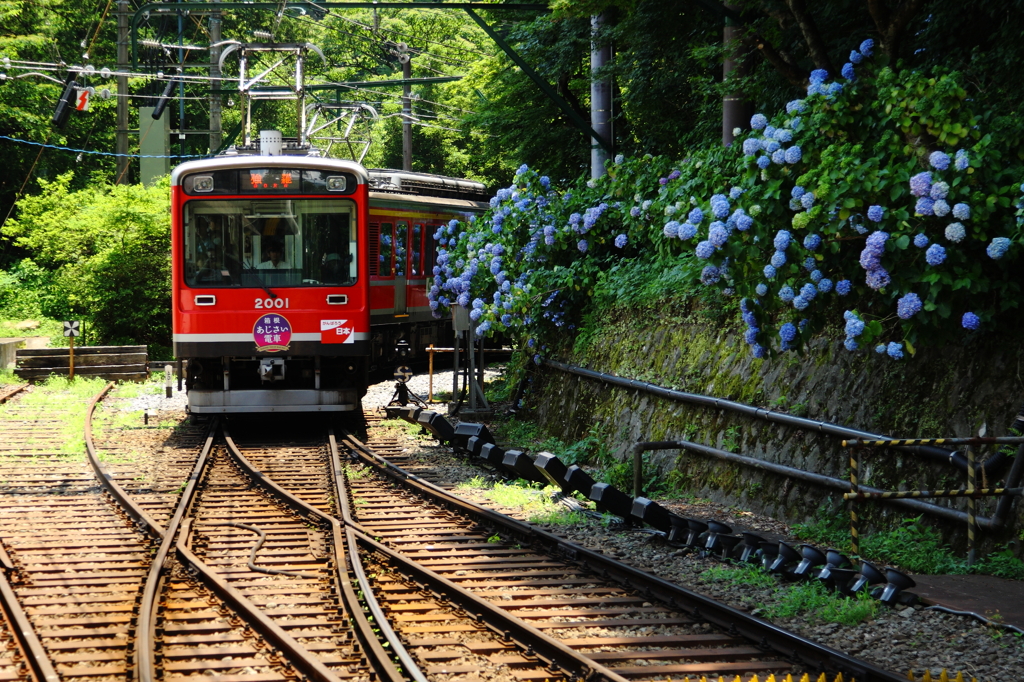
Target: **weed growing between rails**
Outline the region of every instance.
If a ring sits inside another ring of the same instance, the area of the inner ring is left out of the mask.
[[[31,387],[16,401],[0,405],[0,426],[4,422],[24,421],[29,415],[60,420],[56,428],[59,440],[58,454],[75,459],[84,458],[85,452],[84,432],[85,418],[89,401],[102,390],[107,383],[102,379],[78,378],[70,381],[65,377],[50,376],[46,381]],[[53,448],[49,442],[46,447]]]
[[[585,515],[568,509],[554,501],[555,495],[560,492],[555,486],[541,487],[537,484],[519,480],[507,484],[500,482],[491,483],[478,475],[457,485],[454,489],[461,495],[472,497],[479,497],[498,509],[524,519],[530,523],[553,525],[578,525],[590,522]]]

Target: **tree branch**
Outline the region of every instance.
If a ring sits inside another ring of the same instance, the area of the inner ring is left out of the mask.
[[[756,49],[776,70],[792,84],[796,86],[804,86],[807,81],[806,74],[794,63],[778,50],[768,41],[761,36],[754,34],[743,39],[752,49]]]
[[[786,0],[787,5],[795,18],[808,47],[809,53],[816,66],[820,69],[825,69],[831,75],[835,76],[836,72],[828,54],[827,48],[815,23],[803,0]]]

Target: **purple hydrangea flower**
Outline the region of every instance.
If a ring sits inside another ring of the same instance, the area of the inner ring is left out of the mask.
[[[787,164],[795,164],[801,161],[802,157],[802,150],[798,145],[794,145],[785,150],[784,160]]]
[[[715,247],[709,241],[705,240],[698,243],[695,250],[696,257],[706,260],[712,257],[715,251]]]
[[[934,243],[926,250],[926,262],[931,266],[937,266],[943,263],[946,258],[946,251],[941,245]]]
[[[959,171],[965,170],[969,164],[969,157],[967,151],[962,149],[956,152],[954,164],[955,169]]]
[[[696,235],[698,230],[696,226],[688,222],[686,222],[679,225],[677,237],[683,241],[691,239]]]
[[[767,118],[763,114],[757,113],[752,116],[750,123],[751,127],[755,130],[760,130],[764,129],[768,122]]]
[[[625,233],[617,235],[614,241],[614,245],[618,248],[622,248],[626,245],[627,241],[627,236]]]
[[[981,320],[977,315],[972,312],[966,312],[962,318],[962,327],[969,330],[976,330],[979,328]]]
[[[817,249],[821,244],[821,237],[818,235],[813,233],[805,236],[803,243],[804,247],[809,250],[813,251]]]
[[[770,262],[773,267],[778,268],[783,267],[786,263],[786,255],[784,251],[776,251],[772,256]]]
[[[1011,244],[1011,240],[1004,237],[998,237],[993,239],[986,249],[986,251],[990,258],[995,259],[1000,259],[1005,255]]]
[[[867,213],[868,219],[874,222],[879,222],[883,219],[884,207],[877,205],[873,205],[868,208]]]
[[[935,151],[930,154],[929,159],[930,165],[940,171],[945,171],[949,166],[951,160],[948,154],[941,151]]]
[[[852,289],[852,281],[843,279],[836,283],[835,288],[837,295],[844,296],[849,294]]]
[[[958,203],[953,206],[952,212],[954,217],[958,220],[966,220],[970,218],[971,211],[969,205],[965,203]]]
[[[966,231],[964,226],[958,221],[947,226],[944,233],[946,238],[953,243],[960,243],[966,236]]]
[[[931,172],[925,171],[911,177],[909,183],[912,194],[917,197],[923,197],[929,194],[931,186]]]
[[[905,320],[920,312],[923,306],[921,299],[916,293],[911,292],[898,299],[897,304],[897,314],[899,318]]]
[[[668,180],[673,180],[677,179],[681,176],[681,172],[678,170],[672,170],[668,176]]]
[[[924,248],[928,246],[929,240],[927,236],[923,233],[919,233],[914,237],[913,244],[918,248]]]
[[[855,77],[855,71],[854,66],[851,62],[846,62],[843,66],[841,70],[841,75],[848,80],[853,80]]]
[[[791,323],[787,322],[780,327],[779,331],[779,335],[782,341],[789,343],[795,340],[797,333],[796,327]]]

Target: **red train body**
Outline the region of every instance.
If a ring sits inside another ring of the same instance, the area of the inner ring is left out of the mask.
[[[450,338],[450,322],[433,319],[426,296],[435,259],[433,233],[452,218],[464,219],[486,208],[484,186],[468,181],[400,171],[369,171],[354,162],[309,156],[308,149],[286,149],[283,155],[234,154],[180,164],[172,173],[172,250],[173,336],[175,356],[187,360],[186,382],[191,412],[203,413],[357,411],[372,372],[414,359],[430,343],[440,344]],[[407,356],[401,359],[395,350],[400,341]]]

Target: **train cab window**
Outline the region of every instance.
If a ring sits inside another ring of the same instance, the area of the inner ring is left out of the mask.
[[[380,227],[379,240],[378,263],[378,268],[377,275],[384,277],[389,277],[393,276],[393,260],[394,228],[392,223],[382,223]]]
[[[407,251],[407,245],[408,225],[405,221],[397,223],[396,227],[395,246],[395,276],[402,277],[406,275]]]
[[[424,231],[424,226],[419,224],[414,224],[410,241],[410,277],[423,277],[423,248],[422,250]]]
[[[189,201],[183,209],[184,278],[187,285],[195,287],[239,287],[348,286],[354,284],[358,276],[356,207],[351,200],[297,200],[276,199]]]

